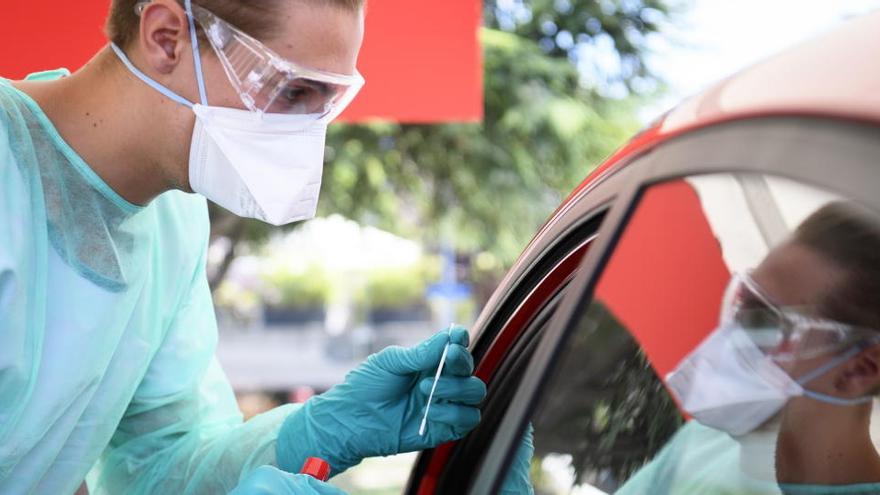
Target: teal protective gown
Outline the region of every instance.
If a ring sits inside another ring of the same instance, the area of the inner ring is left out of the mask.
[[[775,432],[768,435],[758,441],[765,448],[749,449],[747,445],[732,438],[726,433],[702,425],[695,421],[688,421],[663,448],[654,459],[643,467],[618,490],[614,495],[640,495],[653,494],[688,495],[692,494],[721,495],[857,495],[880,494],[880,483],[868,483],[843,485],[780,484],[775,481],[774,451],[775,447]]]
[[[204,267],[210,229],[205,198],[195,195],[168,191],[143,208],[129,203],[103,182],[64,140],[35,102],[0,78],[0,493],[73,493],[87,479],[90,493],[226,493],[258,465],[275,464],[275,441],[279,427],[294,406],[282,407],[244,423],[226,378],[215,359],[217,327]],[[64,74],[58,71],[33,76],[50,79]]]

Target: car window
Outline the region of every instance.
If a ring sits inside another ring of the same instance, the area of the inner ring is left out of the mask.
[[[495,315],[481,331],[478,344],[473,351],[477,362],[477,375],[487,382],[487,396],[481,407],[481,423],[461,441],[441,447],[422,456],[413,471],[407,493],[463,493],[469,485],[497,431],[501,419],[504,415],[550,320],[583,258],[594,240],[605,213],[605,207],[594,209],[574,222],[573,227],[564,237],[559,237],[552,245],[523,275],[516,287],[495,309]]]
[[[710,174],[665,182],[646,188],[634,208],[584,310],[574,320],[542,391],[504,482],[511,493],[521,493],[526,479],[539,494],[646,493],[880,493],[880,466],[873,395],[880,389],[880,222],[876,213],[832,193],[787,179],[753,174]]]
[[[540,311],[526,327],[508,352],[489,384],[487,398],[481,409],[481,423],[463,439],[458,442],[438,483],[435,493],[464,493],[476,471],[469,468],[479,465],[486,448],[496,433],[500,418],[504,415],[539,340],[565,291],[565,285]]]

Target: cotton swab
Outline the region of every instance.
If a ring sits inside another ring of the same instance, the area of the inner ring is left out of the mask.
[[[454,328],[454,324],[450,324],[447,332],[450,338],[450,340],[446,345],[443,352],[437,369],[427,402],[424,415],[419,430],[419,435],[424,436],[427,423],[428,414],[436,387],[442,372],[448,353],[451,342],[451,330]]]

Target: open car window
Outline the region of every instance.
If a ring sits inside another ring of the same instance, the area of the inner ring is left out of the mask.
[[[529,421],[530,439],[524,432],[504,481],[508,493],[522,493],[526,479],[537,494],[639,493],[880,493],[880,470],[864,460],[879,460],[873,395],[880,383],[880,258],[880,226],[875,211],[818,188],[787,179],[752,173],[699,175],[648,186],[636,204],[596,284],[592,298],[569,329]],[[842,464],[828,460],[837,456],[852,460]]]
[[[494,315],[480,331],[480,336],[473,352],[477,359],[477,376],[486,381],[488,386],[487,397],[482,406],[482,417],[480,425],[463,439],[422,454],[414,470],[406,493],[464,493],[478,470],[474,468],[480,465],[516,390],[528,368],[529,362],[581,261],[595,239],[608,205],[597,208],[588,208],[586,212],[577,212],[582,216],[571,221],[570,230],[549,247],[524,274],[513,290],[496,306]]]
[[[547,303],[521,333],[508,351],[506,357],[494,374],[489,384],[489,392],[483,405],[480,425],[465,438],[458,442],[444,470],[444,474],[440,479],[435,493],[463,493],[471,481],[474,471],[461,468],[477,465],[481,462],[486,447],[492,440],[497,431],[500,418],[504,415],[516,389],[528,367],[528,363],[551,317],[558,307],[558,303],[566,288],[562,287]]]

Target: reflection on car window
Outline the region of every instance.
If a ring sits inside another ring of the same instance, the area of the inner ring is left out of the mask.
[[[536,458],[541,459],[543,468],[537,478],[548,484],[562,482],[570,485],[576,478],[607,489],[616,488],[616,480],[626,479],[659,450],[680,425],[681,419],[674,404],[653,372],[646,358],[630,335],[600,302],[591,306],[582,322],[585,327],[578,329],[567,344],[567,353],[579,359],[565,359],[556,374],[540,410],[533,419],[536,436]]]
[[[530,423],[533,433],[524,437],[519,453],[526,453],[531,439],[535,450],[512,464],[506,488],[529,483],[537,493],[705,493],[790,494],[809,493],[880,493],[880,456],[877,452],[875,397],[880,389],[880,222],[876,213],[829,193],[788,180],[754,175],[707,175],[655,185],[644,193],[600,278],[588,309],[577,319]]]

